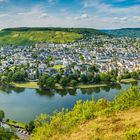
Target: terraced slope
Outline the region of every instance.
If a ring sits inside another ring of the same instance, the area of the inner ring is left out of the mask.
[[[98,30],[86,28],[7,28],[9,29],[4,29],[0,31],[0,45],[8,44],[15,45],[27,45],[34,44],[37,42],[42,42],[59,43],[67,43],[76,41],[83,38],[87,36],[96,35],[105,35],[105,33],[103,33]]]

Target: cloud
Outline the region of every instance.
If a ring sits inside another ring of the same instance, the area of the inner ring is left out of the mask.
[[[44,10],[42,6],[38,5],[36,6],[31,9],[30,10],[18,13],[17,12],[17,17],[19,17],[20,19],[21,16],[29,19],[29,18],[33,19],[31,18],[37,18],[35,19],[40,18],[44,18],[48,17],[48,15]]]
[[[89,18],[88,14],[85,13],[79,16],[74,17],[74,19],[79,20],[85,19]]]
[[[7,17],[11,17],[11,15],[7,14],[0,14],[0,18]]]
[[[67,7],[68,6],[63,6],[58,8],[54,5],[50,5],[59,1],[57,0],[48,0],[46,4],[36,5],[30,6],[30,9],[26,7],[17,7],[9,9],[10,10],[0,12],[0,28],[27,26],[34,26],[32,27],[39,26],[52,26],[57,27],[55,26],[68,27],[83,27],[98,28],[102,29],[107,28],[112,28],[133,27],[139,27],[140,25],[140,5],[135,5],[127,7],[115,7],[110,4],[104,3],[106,2],[101,2],[101,0],[82,0],[82,7],[79,3],[80,7],[76,7],[76,11],[73,7],[74,5]],[[121,0],[113,0],[116,1],[116,2]],[[77,1],[79,0],[74,0]]]
[[[46,18],[50,16],[46,13],[42,13],[39,17],[40,18]]]

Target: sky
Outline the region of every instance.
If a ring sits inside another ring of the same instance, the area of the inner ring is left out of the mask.
[[[19,27],[82,27],[100,29],[105,29],[128,28],[135,28],[140,27],[140,0],[0,0],[0,29],[4,28]]]

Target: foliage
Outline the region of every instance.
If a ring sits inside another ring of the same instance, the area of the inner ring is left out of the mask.
[[[43,89],[50,89],[55,87],[55,79],[52,77],[50,77],[46,74],[43,75],[39,77],[38,85]]]
[[[140,138],[140,130],[138,129],[134,129],[132,130],[126,131],[125,136],[125,140],[139,140]]]
[[[17,140],[18,139],[17,136],[14,135],[14,133],[9,131],[9,130],[2,128],[0,128],[0,140]]]
[[[17,82],[21,82],[25,81],[25,77],[23,72],[19,71],[18,71],[14,73],[12,77],[12,81]]]
[[[4,111],[0,110],[0,121],[2,121],[5,117]]]
[[[76,80],[72,80],[71,83],[71,84],[74,88],[78,83]]]
[[[67,77],[61,77],[60,84],[64,87],[66,87],[67,86],[69,82],[69,78]]]
[[[25,126],[25,127],[27,131],[31,133],[35,127],[35,125],[33,121],[30,121],[32,122],[28,122],[30,123]]]
[[[124,110],[128,109],[132,107],[136,107],[140,106],[140,87],[132,87],[128,90],[123,92],[121,92],[111,104],[111,108],[116,111],[120,110]]]
[[[100,76],[100,80],[102,81],[109,82],[110,80],[110,75],[109,75],[105,73],[101,73]]]
[[[140,37],[140,28],[125,28],[127,29],[123,29],[109,30],[105,30],[104,32],[110,35],[112,35],[120,37]]]

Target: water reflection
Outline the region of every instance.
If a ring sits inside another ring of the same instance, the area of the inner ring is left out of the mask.
[[[140,82],[136,81],[134,83],[133,81],[130,85],[130,83],[126,84],[114,84],[107,86],[99,87],[89,88],[79,89],[82,94],[86,95],[97,94],[101,92],[101,91],[110,92],[111,89],[121,90],[123,86],[128,85],[128,87],[133,86],[135,86],[139,84]],[[69,95],[74,96],[76,96],[78,92],[77,93],[77,89],[65,89],[61,90],[63,89],[48,90],[34,89],[36,94],[40,95],[41,96],[46,96],[50,98],[51,98],[57,94],[61,96],[62,97],[63,97],[69,94]],[[17,94],[25,92],[25,89],[27,88],[23,88],[9,87],[0,87],[0,90],[4,92],[6,94],[11,94],[13,92],[17,93]]]
[[[4,87],[0,86],[0,90],[6,93],[7,94],[11,94],[12,92],[21,93],[25,91],[25,88],[21,88],[11,87]]]
[[[54,91],[49,90],[45,91],[47,90],[36,89],[36,94],[39,94],[41,96],[46,96],[50,98],[51,98],[55,95]]]

